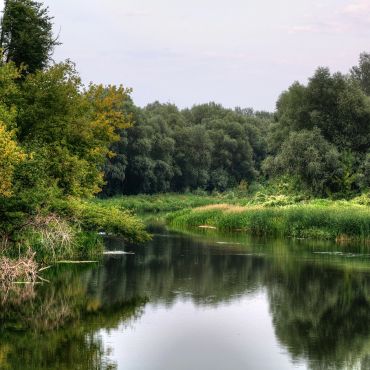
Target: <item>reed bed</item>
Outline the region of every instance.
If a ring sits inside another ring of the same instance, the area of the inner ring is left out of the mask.
[[[218,229],[231,231],[236,230],[248,232],[254,235],[264,235],[285,236],[299,238],[309,238],[330,239],[339,241],[349,239],[370,240],[370,208],[363,206],[327,206],[307,205],[303,204],[283,207],[243,207],[223,204],[191,209],[187,209],[168,215],[167,219],[170,224],[177,227],[197,227],[201,225],[213,226]]]

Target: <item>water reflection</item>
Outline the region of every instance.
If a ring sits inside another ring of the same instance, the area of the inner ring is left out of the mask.
[[[226,306],[229,326],[237,326],[244,309],[247,315],[258,315],[258,308],[249,312],[255,302],[263,301],[269,308],[270,315],[255,317],[271,328],[271,333],[260,333],[266,343],[266,353],[270,350],[268,344],[270,339],[277,340],[293,368],[299,363],[311,369],[370,369],[370,262],[365,255],[344,260],[340,255],[316,254],[318,250],[336,250],[337,246],[274,241],[227,239],[174,235],[159,236],[146,246],[124,246],[119,239],[111,239],[108,243],[109,249],[134,251],[134,255],[109,255],[99,267],[69,267],[54,269],[48,277],[53,284],[36,288],[37,292],[21,303],[9,301],[1,310],[0,369],[96,369],[131,368],[128,362],[124,363],[116,353],[126,350],[114,342],[114,338],[120,338],[117,333],[125,333],[131,323],[130,333],[134,333],[140,318],[143,335],[150,337],[151,324],[149,312],[160,311],[164,318],[157,326],[164,325],[166,317],[178,331],[193,325],[202,325],[202,342],[207,342],[207,336],[217,336],[217,329],[203,325],[207,317],[214,326]],[[219,369],[230,369],[236,354],[232,350],[224,352],[225,362]],[[246,332],[240,337],[234,337],[228,344],[235,348],[242,345],[241,339],[251,335]],[[261,363],[260,368],[288,369],[287,365]],[[189,350],[198,343],[194,337],[195,344],[183,343],[181,351]],[[253,356],[253,337],[245,356]],[[143,369],[155,368],[140,358]],[[192,309],[187,323],[183,311]],[[171,355],[177,357],[176,349],[172,348]],[[192,307],[199,307],[203,311],[193,311]],[[141,348],[144,359],[147,348]],[[202,369],[212,368],[203,363]]]

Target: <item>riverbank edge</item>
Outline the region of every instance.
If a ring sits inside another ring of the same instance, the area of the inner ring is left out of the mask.
[[[252,196],[246,196],[228,192],[214,195],[200,194],[169,194],[126,196],[116,197],[104,200],[99,200],[104,206],[130,210],[139,215],[142,219],[155,218],[163,220],[168,226],[178,228],[214,228],[221,231],[242,232],[258,236],[271,236],[323,240],[330,240],[338,242],[357,241],[370,243],[370,197],[367,193],[350,200],[308,199],[300,195],[270,194],[264,194],[258,193]]]
[[[104,249],[102,235],[117,235],[127,242],[140,244],[150,240],[151,236],[147,230],[144,221],[130,211],[90,200],[82,200],[78,198],[69,198],[56,200],[46,208],[31,216],[19,217],[19,222],[13,228],[9,234],[3,236],[0,249],[0,258],[10,258],[16,260],[32,255],[36,261],[43,263],[51,263],[62,259],[97,258],[101,255]]]
[[[204,228],[213,228],[222,231],[230,231],[243,232],[257,236],[267,236],[309,239],[330,240],[340,243],[351,241],[359,241],[370,245],[370,208],[361,206],[343,207],[333,205],[324,207],[309,205],[293,205],[281,207],[272,207],[252,206],[246,207],[224,204],[217,204],[173,212],[166,215],[166,221],[171,227]]]

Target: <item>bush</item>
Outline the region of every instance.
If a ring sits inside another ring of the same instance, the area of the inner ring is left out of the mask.
[[[126,241],[139,243],[147,241],[150,237],[148,233],[146,232],[144,223],[128,211],[121,208],[115,207],[107,203],[96,201],[84,201],[74,198],[70,198],[67,202],[63,202],[58,205],[59,210],[58,211],[78,224],[83,231],[92,232],[101,232],[122,236]]]

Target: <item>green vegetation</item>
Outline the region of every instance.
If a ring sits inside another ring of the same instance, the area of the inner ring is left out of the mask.
[[[101,200],[97,200],[96,203],[104,207],[112,207],[118,209],[128,209],[134,212],[142,215],[147,214],[161,214],[174,211],[183,210],[181,209],[196,207],[219,203],[224,197],[223,195],[217,196],[208,195],[182,194],[173,194],[144,195],[132,196],[117,197]]]
[[[178,228],[208,226],[227,231],[241,231],[256,235],[285,236],[297,238],[310,238],[336,240],[338,242],[344,242],[348,240],[370,241],[370,196],[365,194],[350,200],[311,199],[306,196],[297,194],[295,195],[277,194],[275,189],[262,189],[254,194],[246,194],[237,190],[214,195],[180,194],[146,195],[118,197],[97,201],[103,206],[119,209],[129,209],[143,216],[156,215],[167,222],[173,227]]]
[[[251,230],[256,233],[285,235],[301,237],[312,236],[329,238],[350,237],[368,238],[367,211],[355,206],[345,209],[339,204],[322,208],[316,205],[295,206],[316,197],[330,199],[358,199],[366,209],[370,182],[370,105],[369,88],[370,54],[361,54],[359,63],[346,75],[319,68],[305,86],[296,82],[278,98],[276,113],[260,112],[241,108],[227,109],[215,103],[203,104],[180,110],[175,105],[154,103],[142,108],[136,107],[130,96],[131,90],[121,86],[83,85],[73,63],[69,61],[57,64],[52,61],[53,50],[59,41],[52,33],[52,18],[42,3],[30,0],[6,0],[1,24],[0,43],[2,54],[0,70],[0,232],[2,253],[12,256],[19,252],[36,251],[36,258],[44,260],[91,255],[101,247],[97,232],[119,235],[132,242],[143,242],[149,238],[142,222],[131,213],[162,213],[224,203],[237,206],[263,205],[263,210],[233,212],[212,209],[213,216],[204,215],[204,220],[222,228]],[[170,222],[194,225],[204,212],[186,211],[172,218]],[[96,194],[102,197],[117,196],[105,201],[95,199]],[[166,192],[175,194],[163,196],[155,195]],[[139,194],[137,198],[119,196]],[[269,209],[276,206],[287,207],[280,209]]]
[[[245,207],[222,204],[207,206],[178,212],[168,216],[168,220],[173,226],[181,227],[212,226],[222,230],[231,230],[246,231],[256,235],[263,235],[284,236],[300,238],[314,238],[331,239],[339,241],[345,241],[351,239],[370,240],[370,212],[369,207],[334,205],[321,206],[306,204],[281,207]]]
[[[61,257],[72,258],[93,254],[102,248],[97,235],[99,231],[118,234],[130,241],[140,242],[149,239],[142,223],[128,212],[110,209],[91,202],[94,196],[101,191],[104,181],[103,166],[107,157],[113,156],[111,146],[120,139],[119,133],[132,125],[131,116],[122,108],[130,98],[130,91],[121,86],[83,85],[73,63],[69,61],[57,64],[51,62],[52,51],[58,43],[52,32],[52,18],[48,14],[48,9],[38,2],[29,0],[7,0],[5,6],[1,26],[0,46],[2,50],[0,70],[0,236],[2,253],[11,256],[31,250],[36,252],[36,259],[53,260]]]
[[[104,233],[117,235],[122,237],[129,242],[143,242],[149,240],[149,235],[145,230],[145,225],[140,219],[133,215],[128,211],[124,209],[121,210],[113,206],[92,201],[83,201],[74,199],[66,203],[65,215],[76,219],[82,229],[90,232],[99,231]]]

